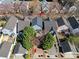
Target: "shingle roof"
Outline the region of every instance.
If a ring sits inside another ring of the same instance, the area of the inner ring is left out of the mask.
[[[30,22],[28,18],[27,17],[23,20],[19,20],[18,19],[19,18],[14,17],[16,16],[11,16],[8,21],[5,27],[5,29],[12,30],[13,32],[13,30],[16,25],[17,21],[18,20],[18,30],[19,31],[23,30],[26,26],[30,26]]]
[[[48,31],[50,31],[50,30],[53,26],[52,27],[52,22],[50,21],[44,21],[44,29]]]
[[[74,17],[69,17],[68,20],[73,29],[75,29],[79,27],[79,24]]]
[[[4,42],[0,47],[0,57],[8,57],[9,52],[12,44],[12,42]]]
[[[5,27],[5,29],[13,30],[15,26],[18,19],[14,16],[11,16],[8,21]]]
[[[60,17],[56,19],[58,26],[60,26],[65,25],[65,24],[62,18]]]
[[[27,51],[25,48],[24,49],[20,43],[17,43],[14,49],[14,54],[25,54]]]
[[[20,31],[24,29],[25,27],[30,26],[30,21],[26,16],[24,20],[19,20],[18,23],[18,31]]]
[[[70,52],[71,50],[70,46],[68,42],[69,41],[65,41],[60,43],[63,51],[65,53],[66,52]]]
[[[37,25],[41,27],[43,27],[42,22],[42,18],[40,17],[35,17],[32,21],[32,26]]]
[[[44,28],[45,32],[49,32],[50,30],[53,26],[53,22],[49,20],[45,20],[47,21],[44,21]]]

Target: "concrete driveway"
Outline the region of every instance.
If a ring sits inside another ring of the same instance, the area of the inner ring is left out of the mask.
[[[49,48],[48,54],[51,55],[57,55],[57,50],[55,46],[51,46],[53,47],[50,49]]]

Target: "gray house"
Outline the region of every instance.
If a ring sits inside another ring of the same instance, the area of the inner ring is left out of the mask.
[[[12,52],[11,49],[12,51],[12,42],[5,42],[1,44],[0,47],[0,59],[9,59]]]
[[[17,43],[14,49],[14,59],[24,59],[24,55],[28,53],[28,52],[25,48],[24,49],[20,43]]]
[[[42,18],[40,17],[35,17],[32,21],[32,25],[35,30],[38,31],[42,30],[43,25],[42,22]]]
[[[17,33],[16,32],[16,24],[18,19],[16,17],[12,16],[11,16],[8,21],[6,25],[2,31],[4,34],[8,34],[9,35]]]
[[[44,32],[47,33],[52,30],[50,29],[54,27],[53,25],[54,25],[53,21],[49,18],[47,18],[44,22]]]
[[[18,31],[21,31],[26,27],[30,26],[30,21],[26,16],[24,20],[18,20]]]
[[[30,22],[28,18],[27,17],[23,20],[17,20],[19,19],[14,16],[11,16],[8,21],[6,25],[3,29],[3,31],[2,29],[3,34],[8,34],[9,35],[16,34],[17,30],[18,32],[22,30],[27,26],[30,26]]]

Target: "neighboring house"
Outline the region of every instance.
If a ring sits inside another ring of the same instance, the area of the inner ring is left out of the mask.
[[[63,17],[60,17],[56,19],[57,27],[57,32],[67,31],[68,29],[68,28],[65,23],[63,19],[61,18]]]
[[[24,59],[24,55],[26,55],[28,53],[26,49],[22,47],[23,46],[19,43],[17,43],[14,49],[14,59]]]
[[[28,18],[27,17],[23,20],[17,20],[19,19],[14,16],[11,16],[8,21],[6,25],[2,31],[4,35],[5,34],[11,35],[14,34],[15,36],[16,32],[19,32],[23,30],[26,26],[30,26],[30,22]]]
[[[69,17],[67,20],[70,26],[70,28],[73,34],[79,33],[79,24],[75,18],[76,17]]]
[[[24,20],[18,20],[18,31],[21,31],[26,27],[30,26],[30,21],[26,16]]]
[[[16,32],[16,24],[18,19],[14,16],[11,16],[8,21],[6,25],[3,30],[2,29],[3,34],[8,34],[9,35],[17,33]]]
[[[43,26],[42,22],[42,18],[40,17],[35,17],[32,21],[32,25],[35,30],[37,31],[41,31]]]
[[[62,54],[63,52],[63,57],[68,59],[71,58],[69,59],[74,59],[75,58],[74,53],[75,52],[71,49],[73,48],[66,39],[65,41],[61,42],[60,41],[61,48]]]
[[[60,42],[60,43],[62,50],[63,53],[70,52],[71,52],[71,48],[67,40],[66,40],[62,42]]]
[[[12,52],[12,42],[3,42],[0,46],[0,59],[10,59],[10,56]]]
[[[44,23],[44,32],[47,33],[50,31],[51,33],[52,31],[53,25],[53,21],[49,18],[45,20]]]

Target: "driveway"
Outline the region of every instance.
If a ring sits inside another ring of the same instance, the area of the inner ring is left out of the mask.
[[[57,55],[57,50],[55,46],[51,46],[53,47],[50,49],[49,48],[48,54],[51,55]]]

